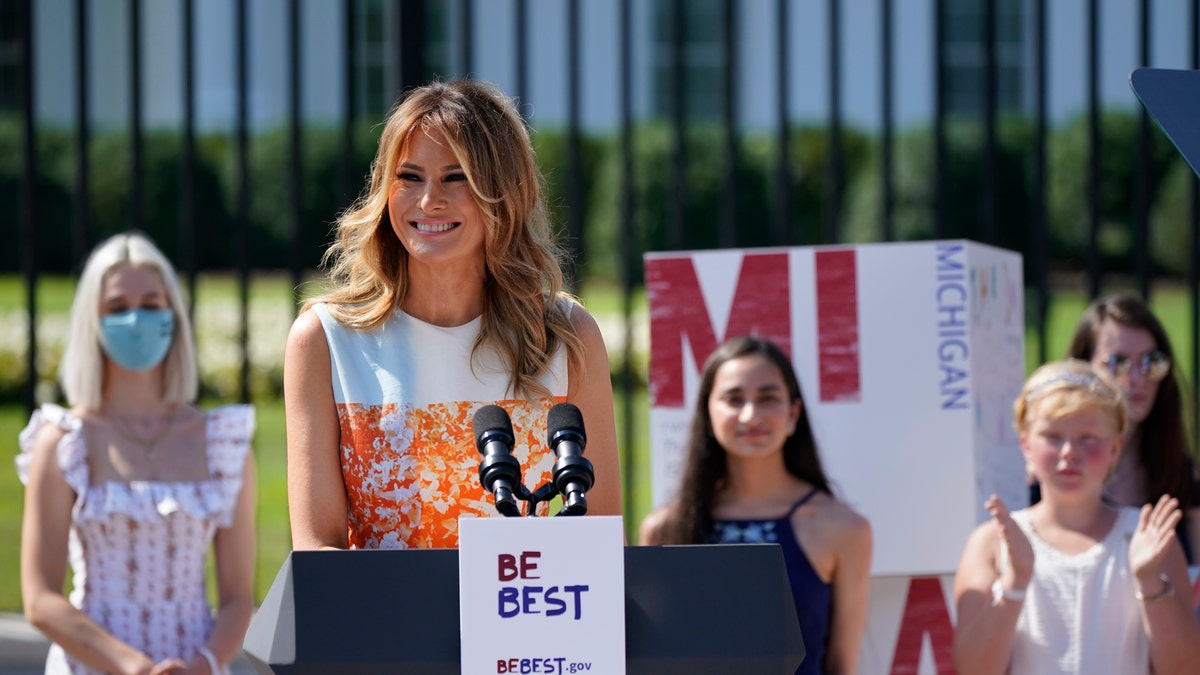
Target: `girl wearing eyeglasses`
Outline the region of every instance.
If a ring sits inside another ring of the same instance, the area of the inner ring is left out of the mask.
[[[1184,516],[1176,531],[1190,564],[1195,564],[1200,543],[1200,487],[1188,449],[1181,389],[1173,367],[1173,350],[1161,323],[1140,299],[1127,295],[1114,295],[1097,299],[1085,311],[1079,322],[1067,356],[1091,362],[1093,366],[1106,370],[1115,377],[1128,403],[1130,420],[1125,436],[1124,449],[1105,487],[1105,498],[1118,505],[1141,506],[1164,494],[1177,498]]]

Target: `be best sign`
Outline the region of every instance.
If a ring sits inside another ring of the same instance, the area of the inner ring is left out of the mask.
[[[581,517],[459,518],[460,623],[462,672],[472,674],[508,673],[552,675],[579,673],[621,674],[625,672],[625,634],[624,543],[621,517],[610,516]]]

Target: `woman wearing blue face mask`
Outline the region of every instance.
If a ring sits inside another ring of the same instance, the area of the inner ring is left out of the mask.
[[[54,642],[46,663],[46,673],[225,673],[240,645],[253,610],[254,526],[254,467],[249,447],[255,424],[253,407],[236,404],[205,412],[194,407],[198,387],[191,328],[175,273],[164,255],[143,235],[132,233],[112,237],[93,250],[81,276],[71,312],[71,331],[59,371],[69,409],[45,403],[21,433],[17,469],[26,488],[22,534],[21,579],[25,618]],[[210,547],[215,551],[218,606],[215,615],[206,598],[205,563]],[[73,574],[70,597],[62,594],[68,563]]]

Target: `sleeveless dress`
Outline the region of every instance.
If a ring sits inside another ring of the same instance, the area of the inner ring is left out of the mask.
[[[1126,675],[1148,674],[1150,670],[1149,643],[1142,626],[1138,602],[1135,598],[1136,585],[1128,562],[1129,541],[1138,523],[1139,508],[1122,507],[1112,528],[1104,539],[1080,554],[1068,555],[1053,548],[1041,539],[1030,524],[1028,508],[1013,512],[1012,517],[1030,541],[1035,555],[1035,570],[1019,617],[1009,672],[1015,675],[1054,673],[1088,675],[1103,673]],[[1000,560],[1008,560],[1005,552]]]
[[[214,621],[206,592],[205,563],[216,529],[232,525],[233,512],[242,484],[242,474],[255,427],[254,409],[247,405],[224,406],[206,413],[208,479],[198,482],[166,482],[148,481],[91,483],[81,420],[60,406],[44,403],[18,437],[21,451],[15,462],[22,482],[27,483],[35,435],[43,425],[51,424],[67,431],[56,448],[58,465],[75,495],[68,544],[72,583],[69,601],[115,637],[145,652],[156,662],[169,657],[192,659],[207,640]],[[52,645],[46,663],[46,674],[103,675],[69,657],[58,645]]]
[[[779,543],[783,555],[806,652],[804,659],[796,671],[797,675],[822,674],[832,617],[832,587],[819,577],[795,536],[790,519],[796,510],[816,495],[818,489],[814,488],[792,505],[784,516],[776,519],[756,520],[718,520],[713,523],[713,533],[708,543],[720,544],[741,543]]]
[[[487,404],[501,405],[511,416],[515,439],[512,455],[520,462],[523,483],[532,490],[550,481],[554,458],[546,443],[546,417],[551,406],[567,398],[567,360],[561,347],[539,380],[553,396],[530,400],[513,398],[508,389],[509,368],[494,351],[485,348],[472,359],[472,350],[481,325],[481,317],[457,327],[441,327],[426,323],[399,311],[374,330],[359,330],[337,323],[323,302],[312,306],[321,321],[331,356],[333,391],[340,428],[340,462],[349,504],[348,534],[351,548],[457,548],[459,517],[498,517],[491,495],[483,490],[477,473],[481,456],[475,445],[472,422],[475,411]]]

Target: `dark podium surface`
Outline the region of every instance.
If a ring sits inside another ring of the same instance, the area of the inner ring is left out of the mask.
[[[299,551],[291,552],[248,629],[243,648],[259,673],[335,673],[339,675],[386,673],[456,674],[460,672],[458,553],[457,549],[394,551]],[[794,673],[805,653],[782,557],[778,545],[722,545],[625,548],[626,628],[627,674]]]

